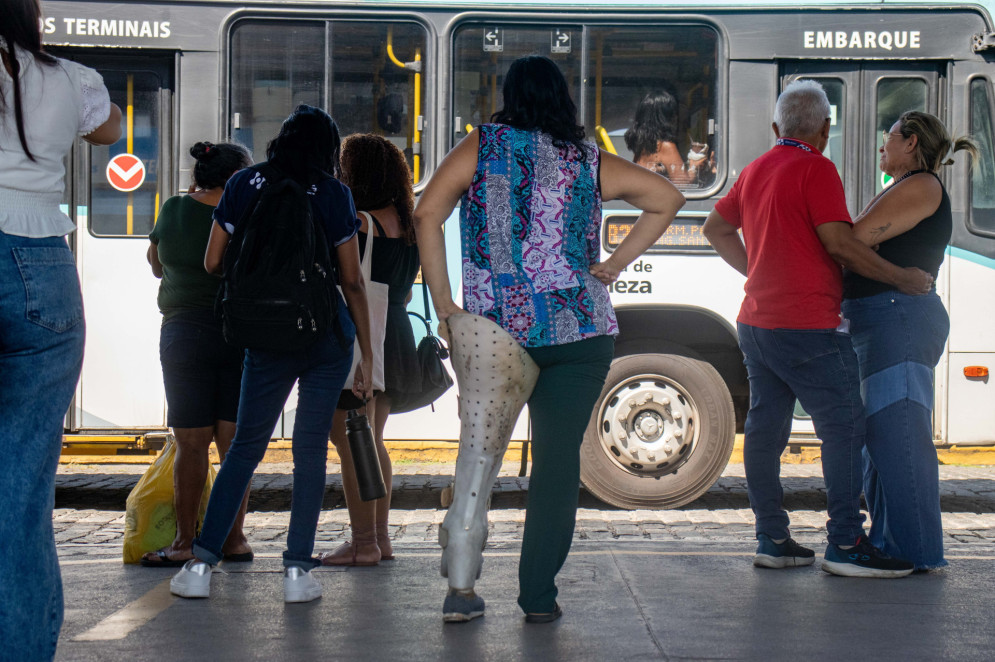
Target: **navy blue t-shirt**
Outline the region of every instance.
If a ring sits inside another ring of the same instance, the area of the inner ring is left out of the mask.
[[[312,186],[308,192],[311,203],[313,218],[322,224],[329,246],[329,250],[334,259],[335,248],[352,238],[361,226],[356,211],[351,193],[347,186],[332,177]],[[236,226],[246,216],[247,207],[255,197],[256,192],[267,185],[266,178],[254,165],[238,172],[230,178],[225,187],[222,197],[213,214],[214,221],[231,236]]]

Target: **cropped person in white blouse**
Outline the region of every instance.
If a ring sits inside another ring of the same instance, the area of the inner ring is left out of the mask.
[[[0,516],[0,633],[4,659],[43,660],[53,659],[63,614],[62,587],[52,527],[55,473],[60,452],[64,417],[81,371],[84,337],[82,302],[74,258],[64,238],[76,226],[60,209],[64,184],[64,158],[79,135],[93,144],[113,144],[121,134],[121,110],[111,102],[100,75],[91,69],[50,56],[42,50],[39,28],[40,7],[37,0],[5,0],[0,24],[0,234],[0,491],[4,498]]]

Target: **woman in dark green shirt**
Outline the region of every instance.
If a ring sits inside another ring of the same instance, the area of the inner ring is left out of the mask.
[[[193,171],[193,182],[189,195],[172,197],[164,203],[149,241],[148,259],[154,275],[162,280],[156,300],[163,316],[160,338],[160,352],[167,402],[167,423],[173,430],[176,446],[174,469],[174,502],[177,524],[176,537],[169,547],[147,553],[140,562],[145,566],[177,567],[193,557],[191,549],[203,491],[208,472],[210,445],[213,439],[223,460],[234,435],[241,378],[242,352],[224,342],[220,322],[213,311],[220,278],[205,271],[204,256],[213,221],[211,217],[230,176],[252,163],[248,151],[238,144],[198,142],[189,151],[196,161]],[[252,552],[242,531],[248,493],[225,545],[225,556],[234,561],[252,561]]]

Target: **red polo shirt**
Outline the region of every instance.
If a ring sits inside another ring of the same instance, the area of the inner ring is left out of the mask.
[[[748,258],[746,293],[738,319],[742,323],[762,328],[810,329],[838,327],[842,294],[842,267],[829,256],[818,237],[815,227],[826,222],[851,222],[841,181],[833,163],[813,148],[811,152],[797,146],[778,145],[751,163],[744,169],[728,195],[718,202],[715,209],[729,223],[742,230]]]

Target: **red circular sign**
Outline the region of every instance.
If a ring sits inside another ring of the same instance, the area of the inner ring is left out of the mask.
[[[137,157],[128,153],[123,153],[115,156],[109,160],[106,170],[106,177],[112,187],[123,192],[133,191],[140,187],[145,180],[146,172],[143,162]]]

